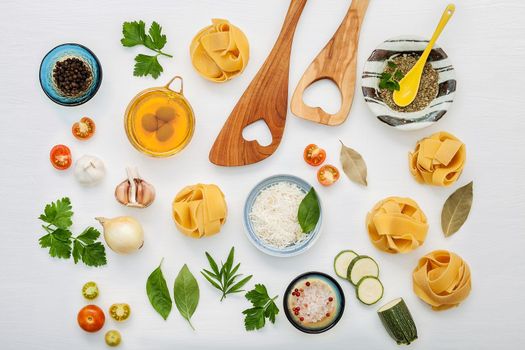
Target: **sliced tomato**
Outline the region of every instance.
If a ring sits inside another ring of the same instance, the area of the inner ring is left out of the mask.
[[[331,165],[328,164],[323,166],[318,170],[317,176],[318,182],[324,186],[329,186],[336,182],[339,179],[340,175],[339,170],[335,167]]]
[[[326,153],[324,149],[321,148],[314,144],[309,144],[304,150],[303,157],[306,162],[310,165],[313,166],[317,166],[321,164],[325,161],[326,157]]]
[[[79,139],[80,140],[86,140],[92,137],[95,132],[96,128],[96,126],[93,120],[87,117],[83,117],[79,121],[74,123],[72,127],[72,132],[75,138]]]
[[[105,321],[105,317],[104,313],[102,309],[95,305],[87,305],[80,310],[77,316],[77,320],[80,327],[87,332],[96,332],[100,330],[104,325]]]
[[[110,306],[109,313],[111,317],[112,318],[117,321],[124,321],[129,318],[131,311],[131,309],[129,305],[125,303],[117,303]]]
[[[72,163],[72,158],[70,149],[64,145],[60,144],[53,147],[50,152],[50,160],[53,166],[54,167],[59,170],[65,170],[69,168]]]

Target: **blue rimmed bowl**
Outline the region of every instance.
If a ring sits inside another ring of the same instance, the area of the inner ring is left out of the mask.
[[[320,217],[316,226],[311,232],[307,234],[305,238],[293,245],[282,248],[278,248],[268,244],[256,235],[254,228],[250,219],[250,212],[257,197],[260,193],[264,189],[281,182],[288,182],[297,185],[306,195],[312,186],[302,179],[295,176],[282,174],[269,177],[260,182],[253,188],[245,202],[244,211],[244,225],[246,234],[251,243],[259,250],[269,255],[277,257],[288,257],[295,256],[302,253],[311,247],[315,243],[319,236],[322,224],[322,207],[320,199]]]
[[[399,130],[408,131],[422,129],[435,124],[446,114],[453,102],[456,89],[456,79],[454,67],[445,51],[436,43],[427,60],[438,73],[438,81],[439,87],[437,95],[426,108],[415,112],[402,112],[393,110],[384,103],[380,95],[379,83],[381,75],[385,69],[388,60],[401,55],[411,55],[420,56],[428,44],[429,40],[416,36],[399,36],[387,40],[380,44],[371,54],[365,63],[362,75],[362,91],[366,104],[377,119],[383,123]]]
[[[74,43],[68,43],[57,46],[47,53],[43,59],[40,66],[39,78],[41,86],[45,94],[54,102],[60,105],[67,106],[78,106],[90,100],[97,92],[101,84],[102,78],[102,68],[100,62],[93,52],[86,47],[82,45]],[[92,81],[87,90],[76,96],[65,96],[57,87],[53,78],[53,71],[57,62],[67,59],[68,58],[77,58],[83,61],[88,67],[92,74]]]
[[[293,326],[304,333],[315,334],[326,332],[337,324],[343,315],[345,307],[345,298],[343,290],[337,281],[332,277],[324,273],[315,271],[304,273],[298,276],[291,281],[286,290],[283,299],[283,307],[286,317]],[[293,294],[296,290],[300,293],[305,296],[310,292],[319,295],[315,290],[310,291],[311,288],[318,288],[321,286],[330,291],[330,295],[333,299],[328,303],[331,303],[330,315],[314,323],[308,323],[306,319],[301,320],[304,311],[308,312],[308,308],[304,308],[295,314],[293,307],[295,305],[297,297]]]

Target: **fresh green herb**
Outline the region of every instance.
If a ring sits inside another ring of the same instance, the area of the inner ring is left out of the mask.
[[[269,319],[270,322],[275,323],[275,317],[280,312],[274,301],[278,296],[271,298],[269,296],[266,287],[261,284],[256,284],[254,289],[248,292],[245,296],[252,304],[252,308],[244,310],[243,313],[245,315],[245,327],[247,331],[255,330],[263,328],[265,325],[265,320]]]
[[[147,280],[146,287],[147,294],[151,304],[156,311],[166,320],[171,311],[172,307],[172,302],[165,278],[164,277],[161,268],[162,263],[163,259],[159,265],[150,275]]]
[[[312,187],[305,197],[304,197],[299,206],[298,213],[298,221],[304,233],[310,233],[316,226],[320,217],[320,210],[319,201],[315,189]]]
[[[44,222],[42,226],[47,233],[38,240],[42,248],[49,248],[49,254],[53,257],[65,259],[73,257],[75,265],[81,260],[86,266],[101,266],[107,264],[105,249],[101,242],[95,242],[100,236],[100,232],[96,229],[92,227],[88,227],[78,236],[74,238],[70,229],[73,223],[71,218],[73,215],[72,206],[69,198],[65,197],[56,201],[46,205],[44,212],[38,218]]]
[[[197,307],[199,300],[199,289],[197,281],[193,275],[185,264],[180,271],[174,283],[174,298],[176,306],[180,313],[188,322],[193,330],[194,328],[191,322],[191,317],[194,313]]]
[[[121,40],[122,45],[126,47],[132,47],[138,45],[142,45],[154,51],[157,54],[151,56],[142,54],[137,55],[135,58],[134,76],[144,76],[151,75],[154,79],[158,78],[163,71],[162,67],[158,61],[158,56],[162,55],[170,58],[174,56],[161,51],[167,42],[166,36],[162,34],[162,27],[155,21],[151,24],[147,35],[145,31],[145,23],[142,21],[124,22],[123,25],[123,37]]]
[[[237,282],[238,277],[242,276],[242,274],[236,274],[240,266],[240,262],[233,268],[234,256],[234,247],[232,247],[227,258],[226,263],[221,263],[221,268],[219,269],[217,264],[210,254],[207,252],[205,253],[209,263],[211,270],[202,269],[201,273],[211,285],[222,292],[221,301],[229,294],[237,293],[245,291],[241,288],[252,278],[252,274],[246,277]]]
[[[386,72],[388,71],[383,72],[380,76],[379,87],[381,89],[386,89],[392,91],[396,90],[399,91],[400,87],[399,82],[404,76],[403,72],[399,69],[397,64],[390,60],[386,62],[388,67],[393,73]]]

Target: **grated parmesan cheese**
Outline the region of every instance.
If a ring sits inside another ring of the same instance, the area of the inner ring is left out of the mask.
[[[295,244],[303,240],[306,236],[302,231],[297,218],[298,208],[305,194],[297,185],[289,182],[283,181],[270,186],[260,191],[254,202],[249,215],[255,234],[268,245],[281,249]]]

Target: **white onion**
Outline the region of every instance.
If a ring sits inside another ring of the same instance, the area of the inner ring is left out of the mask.
[[[129,254],[137,251],[144,245],[144,232],[140,223],[135,218],[128,216],[122,216],[109,219],[111,218],[98,217],[94,219],[98,220],[102,225],[104,230],[104,238],[108,246],[117,253],[122,254]]]

